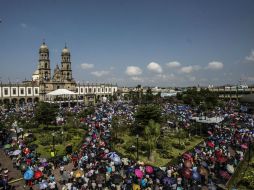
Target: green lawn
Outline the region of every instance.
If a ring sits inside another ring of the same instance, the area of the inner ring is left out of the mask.
[[[198,136],[194,137],[191,137],[193,138],[187,142],[191,143],[187,146],[187,144],[184,150],[180,150],[173,147],[174,146],[169,146],[169,148],[165,151],[168,151],[170,156],[170,157],[163,158],[159,153],[159,151],[156,151],[154,155],[155,161],[156,162],[150,162],[147,155],[146,151],[144,151],[144,147],[146,143],[146,140],[141,137],[139,139],[139,160],[144,162],[144,163],[153,165],[154,166],[159,166],[159,167],[167,165],[170,162],[175,158],[187,151],[193,148],[199,143],[203,141],[203,138],[202,138]],[[128,157],[134,159],[136,159],[136,150],[132,151],[129,151],[128,147],[131,147],[132,145],[136,146],[137,139],[128,132],[124,131],[118,136],[120,136],[119,138],[123,140],[123,144],[115,144],[113,148],[114,148],[116,152],[120,153],[123,156]],[[178,138],[177,138],[172,135],[166,137],[165,141],[170,145],[173,143],[178,143]]]
[[[251,160],[248,166],[248,154],[247,156],[243,163],[239,166],[238,165],[238,169],[231,180],[228,185],[229,189],[236,185],[239,190],[246,190],[253,189],[254,187],[254,153],[252,149],[252,154]]]
[[[85,135],[85,130],[80,128],[73,128],[75,127],[68,128],[62,131],[63,130],[51,130],[52,129],[54,129],[54,126],[50,126],[50,131],[48,130],[43,130],[42,128],[38,128],[30,129],[35,137],[36,137],[36,141],[29,142],[29,144],[35,144],[38,146],[36,150],[40,155],[41,153],[41,157],[50,158],[50,151],[53,146],[53,138],[52,134],[54,131],[55,135],[54,139],[56,155],[64,155],[66,146],[70,144],[72,145],[74,151],[78,149],[79,146],[83,139],[84,133]]]

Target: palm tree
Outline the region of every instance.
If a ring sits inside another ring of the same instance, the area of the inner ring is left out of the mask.
[[[147,141],[147,142],[149,149],[149,154],[148,156],[150,161],[154,161],[154,153],[153,155],[157,142],[157,141],[160,135],[160,124],[155,122],[154,120],[150,120],[148,123],[148,124],[145,128],[144,132],[145,138]]]
[[[184,130],[180,128],[177,132],[178,142],[179,146],[181,143],[181,139],[185,138],[185,134],[186,135],[184,131],[182,131]]]

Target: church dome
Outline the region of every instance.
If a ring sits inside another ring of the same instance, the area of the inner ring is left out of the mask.
[[[62,51],[62,55],[70,55],[70,53],[69,49],[65,46]]]
[[[39,75],[39,70],[38,69],[32,74],[35,75]]]
[[[48,52],[49,51],[47,46],[44,41],[43,44],[40,46],[40,50],[38,51],[43,52]]]

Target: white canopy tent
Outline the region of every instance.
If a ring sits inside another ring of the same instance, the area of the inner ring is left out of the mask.
[[[75,95],[77,94],[73,92],[66,89],[57,89],[57,90],[47,93],[47,96],[55,96],[70,95]]]
[[[61,105],[61,103],[69,102],[68,103],[70,106],[70,102],[82,102],[77,99],[77,96],[78,94],[66,89],[57,89],[57,90],[47,93],[46,95],[48,98],[49,99],[45,102],[54,103],[60,103],[60,107]],[[64,100],[58,101],[54,101],[54,99],[58,97],[58,96],[63,97]],[[72,96],[72,100],[71,98]]]
[[[208,118],[210,117],[201,116],[203,117],[192,117],[191,119],[199,123],[215,124],[217,124],[221,123],[224,119],[223,117],[214,117]]]

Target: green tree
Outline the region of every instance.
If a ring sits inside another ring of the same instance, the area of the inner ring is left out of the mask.
[[[89,115],[93,114],[95,111],[94,107],[89,107],[87,108],[86,108],[78,114],[79,119],[80,118],[84,118],[88,116]]]
[[[118,135],[121,131],[122,123],[121,118],[120,120],[119,116],[113,116],[112,121],[112,125],[111,123],[112,129],[112,133],[114,137],[117,141],[118,138]]]
[[[137,110],[135,114],[135,118],[136,132],[142,135],[143,131],[145,127],[146,126],[147,126],[149,121],[152,120],[158,123],[162,122],[161,121],[161,109],[159,105],[152,104],[148,104],[146,105],[142,105],[138,106]]]
[[[147,90],[145,95],[144,96],[144,100],[142,101],[146,101],[143,103],[152,103],[154,99],[154,95],[152,93],[152,89],[149,87]]]
[[[186,134],[183,129],[180,128],[180,130],[179,128],[176,134],[176,135],[178,139],[178,143],[180,146],[181,142],[181,139],[184,139],[186,136]]]
[[[148,157],[150,161],[154,161],[154,152],[156,147],[157,141],[160,135],[160,124],[155,122],[154,120],[149,120],[149,122],[147,126],[145,128],[144,132],[145,138],[147,142],[149,149],[148,154],[149,152]]]
[[[55,121],[57,114],[57,109],[56,105],[52,104],[52,105],[46,102],[40,102],[37,106],[35,112],[35,118],[38,123],[39,124],[43,124],[48,125]]]

